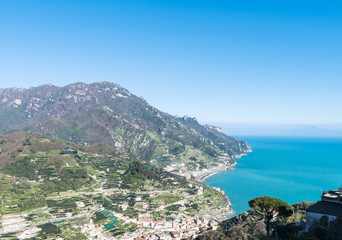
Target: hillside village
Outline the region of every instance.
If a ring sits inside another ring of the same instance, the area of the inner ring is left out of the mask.
[[[152,239],[174,239],[193,238],[207,229],[216,229],[219,221],[224,216],[232,214],[231,204],[222,190],[209,187],[192,179],[187,179],[139,161],[127,159],[123,156],[110,154],[110,149],[103,148],[93,149],[91,154],[86,146],[71,146],[67,143],[35,134],[16,134],[15,138],[11,136],[2,138],[2,147],[5,155],[10,155],[19,160],[5,164],[0,173],[0,179],[2,188],[1,209],[2,216],[0,233],[2,238],[7,239],[17,238],[22,239],[36,238],[61,239],[68,239],[74,235],[81,239],[144,239],[148,236]],[[22,165],[26,165],[26,171],[16,171]],[[42,147],[50,151],[40,151]],[[100,151],[109,153],[99,154]]]

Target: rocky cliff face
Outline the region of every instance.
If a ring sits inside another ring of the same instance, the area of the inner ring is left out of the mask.
[[[91,84],[77,83],[62,87],[57,87],[50,84],[28,89],[14,88],[0,89],[0,133],[8,133],[21,131],[32,132],[38,132],[48,136],[72,142],[85,144],[104,143],[115,147],[145,160],[156,159],[163,156],[171,149],[182,147],[201,154],[207,160],[223,156],[232,157],[248,150],[246,142],[226,136],[217,128],[209,126],[202,126],[195,119],[174,117],[151,106],[143,99],[138,97],[116,84],[107,82],[98,82]],[[178,152],[170,152],[168,160],[179,160],[184,157]]]
[[[181,117],[176,117],[176,119],[187,127],[194,130],[207,138],[211,140],[211,144],[216,146],[222,151],[230,156],[238,156],[247,152],[251,150],[250,146],[247,145],[247,142],[238,140],[232,137],[225,135],[220,127],[213,126],[209,125],[203,125],[199,124],[196,118],[192,118],[187,116]]]

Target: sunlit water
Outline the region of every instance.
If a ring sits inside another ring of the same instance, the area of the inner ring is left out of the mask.
[[[241,165],[236,166],[236,170],[223,172],[214,175],[207,179],[207,184],[211,186],[220,187],[225,191],[233,204],[233,208],[237,214],[241,213],[249,209],[248,201],[256,197],[268,195],[279,198],[291,204],[296,202],[307,201],[315,202],[320,199],[322,191],[330,189],[336,189],[342,185],[342,138],[310,138],[290,137],[238,136],[239,139],[246,140],[254,151],[236,161]]]

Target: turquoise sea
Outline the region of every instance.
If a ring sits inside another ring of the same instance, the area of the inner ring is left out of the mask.
[[[206,179],[208,185],[222,188],[226,193],[232,202],[236,215],[249,209],[248,201],[259,196],[271,196],[279,198],[291,204],[296,202],[307,201],[315,202],[320,199],[322,191],[330,189],[338,189],[342,184],[342,138],[269,137],[263,136],[235,136],[239,139],[244,140],[252,147],[252,152],[236,161],[241,165],[236,166],[236,170],[223,172],[214,175]]]

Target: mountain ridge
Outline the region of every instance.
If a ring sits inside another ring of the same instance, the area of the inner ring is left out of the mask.
[[[142,98],[130,93],[127,89],[123,88],[118,84],[107,82],[97,82],[89,84],[79,82],[62,87],[59,87],[49,84],[28,88],[5,88],[0,89],[0,133],[4,134],[23,131],[28,132],[36,132],[55,138],[80,144],[91,145],[97,143],[104,143],[126,152],[144,160],[161,159],[161,165],[166,165],[170,162],[183,162],[185,154],[187,168],[199,168],[204,165],[197,162],[215,163],[214,159],[221,159],[220,161],[226,163],[233,161],[234,156],[242,154],[250,149],[247,143],[225,135],[218,128],[207,125],[203,126],[198,123],[196,119],[187,117],[174,117],[153,107]],[[184,148],[186,152],[173,154],[168,151],[177,147]],[[203,158],[199,161],[196,154],[200,154]],[[195,165],[192,164],[190,158],[194,159]]]

